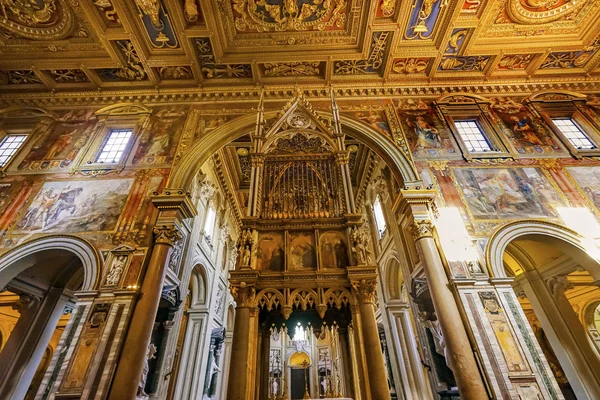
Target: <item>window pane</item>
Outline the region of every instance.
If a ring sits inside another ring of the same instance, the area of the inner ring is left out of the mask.
[[[458,132],[466,146],[469,152],[482,152],[493,151],[476,120],[463,120],[461,121],[455,121],[455,125]]]
[[[96,162],[101,163],[118,163],[122,157],[126,147],[132,134],[132,130],[112,130],[110,133],[97,158]]]
[[[20,146],[26,141],[27,135],[7,135],[0,143],[0,167],[5,166],[8,162],[16,153]]]
[[[382,207],[380,202],[379,197],[375,200],[373,207],[374,216],[379,238],[381,239],[386,229],[386,223],[385,218],[383,214]]]
[[[211,207],[209,207],[204,229],[205,234],[206,236],[210,236],[212,237],[214,231],[214,227],[216,218],[216,214],[215,210]]]
[[[585,134],[581,128],[575,122],[572,118],[553,118],[552,120],[555,125],[573,146],[578,149],[592,149],[597,148]]]

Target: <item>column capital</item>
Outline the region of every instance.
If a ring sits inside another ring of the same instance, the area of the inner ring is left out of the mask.
[[[417,240],[422,238],[433,237],[434,226],[431,220],[426,219],[424,220],[415,220],[412,224],[411,228],[414,239]]]
[[[174,247],[178,241],[182,239],[182,235],[178,228],[172,225],[169,226],[165,225],[160,226],[156,226],[152,229],[155,236],[155,243],[160,244],[164,244]]]
[[[251,286],[245,282],[241,282],[238,284],[232,284],[230,290],[237,307],[253,307],[256,294],[256,290],[253,284]]]
[[[377,301],[377,284],[376,279],[362,279],[359,281],[351,281],[351,285],[358,300],[360,304],[369,303],[375,304]]]

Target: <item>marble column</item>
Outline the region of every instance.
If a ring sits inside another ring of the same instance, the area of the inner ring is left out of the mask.
[[[362,348],[367,367],[369,384],[369,391],[372,400],[382,400],[391,398],[387,380],[386,366],[381,347],[377,322],[375,314],[376,292],[376,279],[363,279],[357,282],[351,282],[357,299],[361,317],[361,327],[363,342]]]
[[[184,220],[193,217],[196,212],[188,196],[183,191],[165,188],[161,194],[152,196],[153,203],[160,211],[156,225],[153,229],[154,241],[151,255],[140,290],[140,294],[136,303],[123,348],[113,380],[109,396],[109,400],[127,400],[136,398],[138,387],[141,378],[160,300],[164,281],[171,252],[176,243],[182,239],[182,229],[185,224]]]
[[[19,311],[20,316],[0,355],[0,399],[20,399],[24,398],[38,366],[67,303],[69,299],[62,294],[63,288],[50,288],[42,300],[36,296],[24,293],[20,296],[20,300],[14,307]]]
[[[175,227],[171,226],[154,227],[155,241],[151,256],[141,288],[140,297],[136,304],[122,353],[112,385],[109,400],[135,399],[145,362],[147,350],[150,340],[162,292],[162,285],[165,278],[167,265],[171,249],[177,241],[181,239],[181,235]]]
[[[360,309],[358,305],[351,305],[352,321],[352,326],[349,327],[349,338],[352,372],[352,377],[354,397],[355,400],[369,400],[368,394],[369,382],[367,375],[367,370],[363,351],[361,351],[363,342],[362,335],[362,326],[360,313]]]
[[[239,400],[252,399],[255,394],[255,380],[256,376],[255,371],[252,367],[256,365],[258,328],[257,322],[258,310],[254,303],[255,297],[255,291],[254,287],[242,282],[240,284],[232,285],[232,295],[236,303],[236,308],[233,337],[231,349],[230,368],[229,373],[227,393],[227,399],[232,400]]]
[[[449,287],[449,282],[435,241],[433,237],[433,225],[430,220],[418,220],[414,222],[413,229],[414,238],[421,251],[424,260],[424,270],[436,314],[438,318],[447,349],[447,361],[454,374],[460,394],[461,399],[470,400],[488,399],[488,395],[479,370],[455,297]]]
[[[572,307],[564,292],[571,287],[567,276],[554,276],[545,281],[537,270],[525,271],[525,278],[519,276],[517,280],[533,307],[536,316],[540,322],[545,333],[578,399],[600,399],[600,358],[576,313]]]

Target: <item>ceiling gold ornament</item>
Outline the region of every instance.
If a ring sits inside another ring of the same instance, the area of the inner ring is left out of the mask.
[[[117,41],[118,50],[119,49],[124,57],[126,65],[121,68],[114,68],[98,69],[97,71],[100,77],[104,81],[139,81],[147,79],[147,74],[139,57],[131,41],[127,40]]]
[[[388,41],[391,37],[391,32],[377,32],[373,34],[368,60],[367,59],[340,61],[336,62],[335,65],[334,72],[341,75],[379,73],[383,64]]]
[[[317,76],[321,74],[320,62],[316,61],[317,62],[301,62],[279,63],[264,63],[264,75],[268,77],[275,76]]]
[[[429,63],[430,59],[426,58],[404,58],[394,60],[393,66],[392,68],[393,72],[400,74],[406,74],[421,73],[425,72]]]
[[[392,17],[395,11],[396,0],[381,0],[380,8],[382,16],[385,17]]]
[[[506,11],[511,20],[516,23],[523,24],[543,24],[563,19],[572,15],[580,11],[590,0],[508,0],[506,4]]]
[[[36,40],[43,40],[62,39],[70,35],[74,29],[76,24],[75,18],[71,10],[67,5],[65,0],[2,0],[0,3],[0,30],[6,31],[19,37]]]
[[[161,79],[169,80],[174,79],[174,80],[189,79],[193,79],[193,74],[190,67],[186,66],[170,66],[168,67],[163,67],[159,68],[159,75]]]
[[[116,25],[120,26],[121,22],[112,2],[109,0],[94,0],[94,4],[100,13],[103,20],[109,25]]]
[[[217,78],[252,77],[251,66],[248,64],[217,64],[215,58],[210,38],[195,38],[194,41],[201,67],[204,77],[208,79]]]
[[[53,70],[49,71],[50,76],[58,83],[74,83],[89,82],[89,79],[86,74],[82,70],[78,69],[73,69],[71,70]]]
[[[514,55],[506,55],[502,57],[497,67],[500,70],[521,70],[526,68],[529,64],[533,58],[533,54],[518,54]]]
[[[14,85],[31,84],[41,84],[42,82],[33,71],[29,70],[13,70],[11,71],[0,71],[0,85],[6,85],[10,84]]]
[[[268,2],[264,0],[219,0],[220,4],[226,2],[232,7],[235,20],[235,26],[238,32],[257,32],[323,30],[329,29],[333,30],[343,29],[346,18],[346,12],[348,5],[345,0],[284,0],[277,2]]]

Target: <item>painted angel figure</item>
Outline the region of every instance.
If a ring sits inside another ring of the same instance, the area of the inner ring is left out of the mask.
[[[417,136],[416,148],[441,148],[442,146],[439,131],[425,120],[423,116],[417,116],[414,122],[407,119],[407,123],[410,127],[414,128],[415,135]]]

